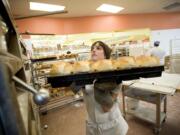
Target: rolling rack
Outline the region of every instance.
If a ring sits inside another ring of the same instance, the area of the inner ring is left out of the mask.
[[[51,57],[49,58],[35,59],[31,59],[30,62],[30,66],[32,78],[32,82],[34,87],[37,88],[39,88],[43,85],[39,83],[41,78],[42,79],[44,80],[44,85],[46,82],[46,74],[40,74],[37,72],[43,70],[43,68],[38,68],[40,69],[36,68],[37,64],[46,62],[55,61],[56,59],[56,57]],[[50,68],[46,68],[47,70]]]
[[[41,85],[46,85],[47,83],[46,78],[48,77],[45,77],[49,74],[47,73],[38,73],[44,70],[49,70],[50,72],[51,66],[49,66],[37,68],[37,65],[41,64],[42,66],[45,63],[50,65],[54,62],[55,62],[67,59],[67,60],[69,59],[73,59],[77,60],[77,55],[76,57],[64,58],[57,58],[56,56],[52,56],[52,57],[43,58],[35,59],[30,59],[30,64],[32,79],[33,86],[36,88],[39,88],[43,86]],[[43,83],[45,84],[40,84],[39,81],[40,83],[40,78],[44,80]]]
[[[49,58],[35,59],[31,59],[31,64],[30,64],[32,76],[32,82],[34,86],[34,87],[39,88],[44,87],[48,89],[51,94],[51,97],[48,103],[39,107],[39,109],[40,113],[45,114],[50,110],[63,107],[68,104],[72,103],[76,101],[82,100],[82,96],[76,97],[75,97],[73,93],[68,95],[65,94],[65,91],[70,91],[70,88],[62,87],[56,87],[55,89],[50,86],[47,81],[48,73],[37,74],[39,73],[37,72],[45,69],[50,71],[51,67],[45,68],[36,68],[36,65],[40,63],[42,64],[45,63],[55,62],[63,60],[71,60],[69,59],[77,60],[77,57],[63,58],[56,59],[58,58],[56,57],[51,57]],[[64,93],[64,95],[61,94]],[[41,81],[42,83],[39,82]]]

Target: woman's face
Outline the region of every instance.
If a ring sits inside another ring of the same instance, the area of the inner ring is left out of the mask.
[[[93,60],[93,61],[105,59],[105,57],[103,47],[102,47],[99,45],[94,45],[91,50],[91,60]]]

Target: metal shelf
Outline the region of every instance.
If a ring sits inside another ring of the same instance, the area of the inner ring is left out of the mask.
[[[124,91],[124,95],[126,96],[140,100],[154,104],[156,104],[156,100],[157,98],[155,93],[147,91],[137,89],[133,88],[130,88]],[[161,95],[160,99],[162,103],[162,100],[163,102],[166,97],[166,95]]]
[[[140,107],[135,110],[128,110],[126,113],[134,116],[141,119],[151,123],[156,124],[156,111],[149,108],[141,107]],[[166,116],[167,115],[163,112],[161,112],[160,115],[160,123],[161,123],[165,120]]]
[[[60,107],[62,107],[68,104],[72,103],[76,101],[83,100],[83,97],[76,98],[73,96],[65,96],[67,97],[59,98],[58,100],[58,98],[54,100],[51,100],[48,104],[44,105],[39,108],[40,112],[44,112]]]
[[[38,62],[44,62],[57,60],[57,57],[50,57],[48,58],[35,59],[31,59],[31,60],[33,63]]]

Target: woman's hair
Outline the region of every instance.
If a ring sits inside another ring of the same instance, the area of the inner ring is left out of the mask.
[[[91,47],[91,51],[92,51],[94,46],[101,46],[103,48],[105,59],[109,59],[111,55],[112,50],[110,49],[112,48],[108,48],[110,47],[103,42],[101,41],[97,41],[93,43]]]

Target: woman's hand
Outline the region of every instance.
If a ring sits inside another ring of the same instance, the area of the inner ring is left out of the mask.
[[[70,86],[69,86],[73,92],[75,94],[76,94],[86,86],[82,85],[77,85],[76,82],[72,82]]]
[[[104,106],[106,105],[101,105],[103,112],[105,113],[110,111],[112,107]]]
[[[113,101],[114,101],[118,98],[119,94],[120,93],[112,93],[111,96],[112,94]]]

